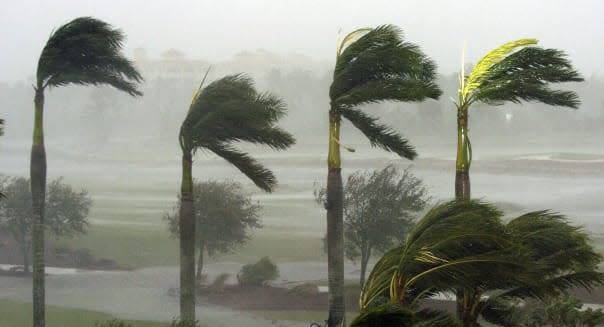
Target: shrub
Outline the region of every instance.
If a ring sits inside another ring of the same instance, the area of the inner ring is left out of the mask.
[[[263,285],[269,281],[275,280],[279,275],[278,268],[268,257],[264,257],[254,264],[247,264],[242,267],[237,277],[240,285],[247,286],[258,286]]]
[[[132,325],[121,320],[115,319],[113,320],[102,323],[95,323],[95,327],[132,327]]]
[[[85,248],[79,248],[73,252],[73,259],[76,265],[82,266],[86,266],[90,265],[94,263],[94,259],[89,249]]]

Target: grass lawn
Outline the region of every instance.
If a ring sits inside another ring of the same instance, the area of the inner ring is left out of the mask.
[[[79,309],[69,309],[53,306],[46,306],[46,327],[93,327],[96,323],[105,322],[115,318],[111,315],[99,312]],[[32,326],[32,307],[31,303],[23,303],[4,300],[0,300],[0,327]],[[170,325],[167,323],[140,321],[126,321],[134,327],[166,327]]]
[[[171,238],[166,229],[146,226],[116,225],[91,225],[87,234],[72,239],[59,241],[57,245],[64,245],[68,244],[77,248],[88,248],[96,258],[106,258],[114,260],[123,267],[134,268],[155,266],[178,265],[178,244],[176,240]],[[264,256],[268,256],[275,262],[319,261],[324,259],[322,240],[318,237],[302,236],[294,236],[290,237],[271,233],[256,233],[248,243],[231,254],[220,255],[207,261],[211,262],[220,261],[231,261],[245,263],[253,262]]]

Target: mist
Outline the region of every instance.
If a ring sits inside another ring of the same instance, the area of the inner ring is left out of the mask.
[[[0,118],[5,119],[4,134],[0,139],[0,175],[29,177],[36,59],[52,30],[74,17],[92,15],[121,29],[127,37],[124,52],[144,78],[141,97],[131,97],[108,86],[66,86],[47,89],[44,126],[49,180],[62,177],[75,188],[87,190],[93,201],[89,216],[89,232],[71,239],[49,238],[49,248],[88,249],[93,257],[113,260],[121,269],[58,270],[47,272],[48,305],[98,311],[118,318],[168,322],[178,314],[178,242],[169,235],[165,215],[174,208],[180,188],[182,152],[177,138],[192,97],[210,67],[205,85],[231,74],[245,74],[252,78],[258,91],[279,95],[287,105],[287,114],[278,125],[293,135],[297,143],[284,152],[243,143],[237,145],[274,172],[279,184],[272,193],[264,193],[235,168],[209,151],[197,151],[193,158],[193,177],[199,181],[233,181],[241,183],[244,193],[260,206],[261,227],[252,231],[247,243],[231,252],[210,257],[204,269],[209,281],[227,272],[226,284],[235,285],[241,266],[266,256],[275,261],[281,272],[274,285],[326,284],[327,264],[322,242],[326,232],[325,209],[316,203],[313,191],[325,185],[328,136],[329,89],[333,78],[338,29],[343,35],[359,27],[395,24],[403,28],[405,40],[419,45],[423,52],[438,64],[436,84],[444,91],[440,99],[406,103],[384,102],[360,107],[408,139],[419,155],[413,162],[371,146],[363,134],[344,119],[340,141],[355,152],[342,152],[343,179],[358,170],[369,172],[390,165],[411,171],[426,184],[432,206],[454,198],[457,116],[452,99],[456,99],[462,50],[468,71],[485,52],[505,42],[524,37],[538,37],[540,47],[562,49],[586,81],[555,86],[576,92],[582,103],[576,110],[529,102],[511,103],[495,106],[477,103],[470,110],[469,128],[473,146],[472,197],[496,204],[509,219],[526,212],[546,209],[566,215],[571,223],[584,227],[600,253],[604,250],[604,81],[604,21],[600,18],[604,4],[598,1],[577,1],[571,6],[562,1],[451,2],[391,1],[225,1],[217,3],[125,1],[121,2],[57,1],[50,3],[27,1],[4,4],[0,17],[0,38],[7,47],[0,57]],[[327,313],[312,306],[301,311],[313,318],[280,317],[270,310],[220,303],[201,303],[195,308],[203,326],[307,326]],[[31,302],[31,279],[0,276],[0,308],[10,301]],[[359,279],[359,262],[346,261],[346,279]],[[18,265],[20,258],[0,254],[0,265]],[[116,242],[114,247],[103,244],[105,238]]]

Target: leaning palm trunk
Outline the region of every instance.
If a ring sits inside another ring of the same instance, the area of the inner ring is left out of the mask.
[[[33,213],[34,222],[32,228],[33,258],[33,326],[39,327],[45,326],[44,293],[44,224],[46,173],[46,159],[43,128],[44,90],[48,87],[64,86],[69,84],[84,85],[108,84],[133,96],[143,94],[136,89],[136,83],[143,79],[131,62],[121,55],[123,36],[122,32],[112,28],[109,24],[90,17],[79,17],[65,24],[52,33],[43,49],[38,62],[36,77],[34,127],[30,166]]]
[[[33,317],[34,327],[45,327],[45,268],[44,255],[45,251],[44,240],[44,221],[46,178],[46,157],[44,144],[43,121],[44,93],[43,95],[42,85],[38,85],[35,95],[35,112],[33,138],[31,154],[30,169],[32,198],[34,222],[32,228],[33,258],[33,284],[32,288],[33,298]]]
[[[344,321],[345,314],[344,285],[343,231],[343,186],[341,172],[340,147],[338,143],[340,128],[340,122],[339,117],[330,113],[330,131],[328,162],[327,193],[327,202],[326,206],[327,212],[327,225],[328,269],[329,305],[329,309],[328,326],[340,326]]]
[[[471,144],[468,135],[468,113],[467,108],[462,107],[458,108],[457,127],[457,147],[456,166],[455,189],[455,198],[459,200],[466,199],[470,199],[470,177],[469,175],[471,159]]]
[[[181,201],[179,214],[180,248],[180,316],[183,321],[195,321],[195,222],[193,202],[192,158],[191,151],[183,150],[182,167]]]

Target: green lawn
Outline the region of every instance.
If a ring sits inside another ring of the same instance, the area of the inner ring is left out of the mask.
[[[115,318],[111,315],[99,312],[79,309],[69,309],[53,306],[46,306],[46,327],[93,327],[97,323],[108,321]],[[5,327],[32,326],[32,305],[29,303],[21,303],[4,300],[0,300],[0,326]],[[134,327],[166,327],[170,324],[165,323],[142,321],[126,321]]]
[[[123,267],[134,268],[155,266],[178,265],[178,242],[171,238],[167,230],[160,228],[143,226],[93,225],[89,229],[88,234],[68,240],[59,241],[57,245],[64,245],[68,244],[77,248],[88,248],[96,258],[106,258],[114,260]],[[245,263],[253,262],[264,256],[268,256],[275,262],[323,261],[322,239],[318,237],[300,236],[289,237],[259,232],[246,244],[232,254],[220,255],[213,259],[209,259],[208,262],[223,261],[231,261]]]

